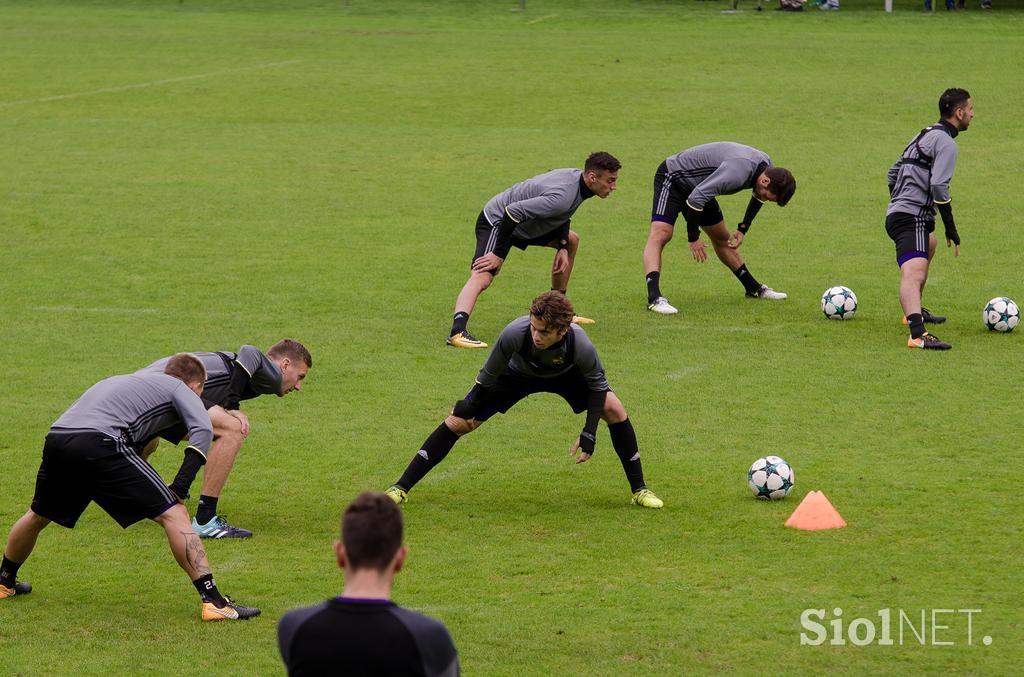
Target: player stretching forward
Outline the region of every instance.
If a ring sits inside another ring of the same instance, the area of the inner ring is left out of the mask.
[[[593,454],[598,420],[602,418],[607,422],[614,449],[619,457],[631,487],[633,504],[660,509],[664,504],[645,484],[634,429],[621,402],[611,390],[595,348],[582,329],[572,324],[574,309],[568,298],[560,292],[549,291],[534,299],[529,315],[512,320],[503,330],[469,393],[455,404],[453,411],[426,440],[401,477],[386,493],[397,503],[405,502],[409,491],[432,469],[442,461],[461,436],[474,430],[496,413],[504,413],[522,399],[534,393],[547,392],[558,394],[567,401],[575,413],[588,412],[585,425],[570,451],[578,464],[589,460]]]
[[[937,241],[934,235],[936,207],[943,218],[947,247],[955,245],[954,256],[960,255],[960,240],[953,216],[949,188],[957,156],[957,145],[954,140],[958,133],[967,130],[974,114],[972,98],[964,89],[951,88],[946,90],[939,99],[940,121],[916,134],[887,174],[891,198],[886,213],[886,232],[896,245],[896,259],[901,271],[899,298],[904,314],[903,323],[909,325],[910,335],[907,345],[912,348],[946,350],[952,347],[924,330],[924,323],[940,324],[947,319],[943,316],[934,315],[920,305],[923,289],[927,280],[929,264],[935,253]]]
[[[233,526],[217,513],[218,499],[249,430],[249,418],[239,409],[240,401],[267,394],[282,396],[299,389],[313,363],[310,353],[302,344],[291,339],[283,339],[271,347],[265,354],[252,345],[242,346],[238,352],[193,352],[203,363],[207,373],[202,399],[209,412],[214,434],[214,440],[204,472],[196,515],[192,522],[193,529],[203,538],[247,538],[252,536],[252,531]],[[161,431],[146,446],[144,455],[148,457],[158,446],[160,436],[175,445],[187,436],[185,427],[180,424],[170,429]],[[139,372],[162,372],[169,358],[162,358]]]
[[[648,309],[656,313],[670,315],[678,312],[660,292],[660,274],[663,249],[672,238],[677,215],[682,212],[686,223],[689,246],[694,260],[701,263],[708,259],[704,244],[700,239],[700,228],[708,234],[718,259],[729,268],[745,288],[747,297],[774,300],[784,300],[788,296],[760,283],[750,274],[738,251],[751,224],[764,202],[776,202],[780,207],[788,204],[796,189],[795,179],[787,169],[772,166],[769,156],[758,149],[732,142],[714,142],[690,148],[668,158],[658,168],[655,175],[651,229],[643,255],[648,292]],[[716,197],[733,194],[746,189],[754,189],[742,220],[731,237]]]
[[[260,610],[235,604],[218,592],[201,540],[190,526],[188,514],[181,500],[188,496],[190,486],[205,460],[213,435],[210,420],[200,399],[206,373],[200,360],[190,354],[179,354],[168,360],[163,373],[123,375],[102,380],[87,391],[54,423],[46,437],[31,508],[11,527],[0,568],[0,599],[31,592],[31,584],[16,580],[18,571],[32,552],[41,531],[52,521],[71,529],[92,500],[124,528],[144,519],[151,519],[164,528],[175,560],[191,579],[202,600],[202,621],[247,619],[259,615]],[[162,428],[182,422],[190,438],[183,463],[169,488],[154,469],[140,456],[141,446],[134,440],[145,440]]]
[[[453,322],[446,344],[464,348],[486,348],[487,344],[476,339],[467,330],[468,319],[480,294],[493,282],[512,246],[525,250],[529,246],[553,247],[557,250],[552,264],[551,285],[553,290],[566,291],[579,243],[579,235],[570,229],[570,219],[583,201],[595,195],[603,199],[615,190],[620,162],[607,152],[595,152],[588,157],[583,169],[556,169],[519,183],[492,198],[477,218],[476,230],[477,244],[470,277],[457,297]],[[576,318],[578,323],[591,324],[591,320]]]

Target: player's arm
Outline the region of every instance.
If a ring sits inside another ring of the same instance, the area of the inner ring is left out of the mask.
[[[580,451],[586,454],[586,458],[580,458],[577,462],[586,461],[595,451],[597,425],[603,414],[605,403],[610,387],[595,347],[582,330],[574,329],[575,350],[574,355],[574,362],[586,381],[590,392],[587,403],[587,413],[585,423],[573,452]]]
[[[169,486],[172,492],[182,500],[188,498],[190,488],[199,470],[206,462],[207,455],[213,439],[213,431],[209,415],[200,398],[182,383],[174,392],[172,403],[188,430],[189,443],[184,452],[184,458],[174,480]]]
[[[902,165],[901,161],[897,160],[890,168],[887,174],[887,183],[890,196],[891,198],[895,191],[896,186],[900,169]]]
[[[957,147],[954,142],[943,135],[942,140],[936,144],[935,153],[932,166],[930,191],[932,199],[942,219],[948,246],[956,245],[956,255],[959,255],[960,239],[956,226],[952,210],[949,183],[952,178],[957,156]]]

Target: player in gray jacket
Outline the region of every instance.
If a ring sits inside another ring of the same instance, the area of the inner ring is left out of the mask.
[[[206,375],[202,362],[193,355],[181,353],[168,360],[162,373],[133,374],[111,377],[92,386],[55,422],[46,436],[31,508],[12,526],[0,565],[0,600],[31,592],[31,584],[16,580],[19,569],[32,552],[40,533],[52,522],[72,529],[88,505],[94,501],[123,528],[149,518],[164,528],[173,554],[180,567],[189,575],[202,601],[201,617],[203,621],[247,619],[259,615],[260,609],[234,604],[218,591],[200,538],[192,528],[183,502],[200,467],[204,464],[213,436],[212,425],[200,397]],[[183,462],[171,486],[166,485],[157,472],[141,457],[142,442],[163,428],[183,422],[190,438]],[[121,591],[123,597],[130,598],[130,593]]]
[[[607,152],[595,152],[588,157],[583,169],[556,169],[519,183],[493,197],[478,216],[476,227],[477,244],[471,268],[471,275],[457,297],[453,321],[446,344],[464,348],[486,348],[487,344],[475,338],[467,329],[468,319],[480,294],[492,283],[513,246],[524,250],[529,246],[542,246],[556,249],[551,272],[551,288],[565,293],[573,267],[579,242],[579,235],[570,229],[571,218],[583,201],[595,195],[603,199],[615,190],[620,162]],[[592,321],[577,317],[576,322],[588,324]]]
[[[521,400],[535,393],[554,393],[566,400],[575,413],[588,412],[584,428],[569,451],[578,464],[589,460],[594,451],[598,421],[603,418],[607,423],[614,449],[619,458],[631,487],[633,504],[649,508],[661,508],[663,503],[645,484],[635,432],[622,403],[611,389],[595,348],[583,330],[573,324],[574,309],[568,298],[559,291],[548,291],[533,300],[529,315],[515,319],[503,330],[469,393],[455,404],[453,411],[426,440],[399,480],[385,492],[397,503],[404,503],[411,488],[445,458],[460,437],[474,430],[496,413],[504,413]]]
[[[648,309],[659,314],[674,314],[678,312],[660,292],[660,276],[663,248],[672,239],[676,218],[681,212],[685,219],[690,250],[695,261],[703,263],[707,258],[704,244],[700,239],[701,228],[708,235],[719,260],[730,269],[744,287],[747,297],[782,301],[788,296],[760,283],[750,274],[738,250],[753,220],[764,202],[776,202],[780,207],[788,204],[796,189],[795,179],[787,169],[773,166],[768,155],[757,149],[734,142],[713,142],[690,148],[666,159],[656,170],[650,232],[643,256],[648,290]],[[716,198],[750,189],[752,193],[745,214],[735,233],[731,236]]]
[[[974,114],[972,100],[967,90],[952,88],[945,91],[939,99],[940,120],[917,134],[906,147],[900,158],[889,170],[887,180],[891,197],[886,214],[885,230],[896,246],[896,260],[901,272],[899,297],[903,312],[903,323],[909,325],[908,347],[926,349],[945,350],[952,347],[924,329],[924,323],[940,324],[946,317],[933,314],[921,305],[923,289],[927,280],[929,264],[938,244],[934,233],[936,208],[942,217],[948,248],[955,245],[954,256],[960,255],[960,239],[953,216],[949,187],[957,157],[956,135],[968,129]]]

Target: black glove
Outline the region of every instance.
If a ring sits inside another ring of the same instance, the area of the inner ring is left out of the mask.
[[[596,439],[594,435],[585,430],[579,434],[579,449],[588,454],[589,455],[593,455],[595,448]]]

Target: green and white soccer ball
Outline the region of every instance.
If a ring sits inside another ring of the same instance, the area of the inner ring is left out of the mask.
[[[756,460],[750,467],[747,478],[750,490],[759,499],[781,500],[794,488],[795,476],[793,469],[785,460],[778,456],[771,455]]]
[[[849,287],[839,285],[827,289],[822,296],[821,303],[822,311],[826,318],[837,320],[844,320],[852,318],[856,311],[858,303],[856,295]]]
[[[1012,300],[1006,297],[997,297],[990,300],[986,305],[983,312],[983,320],[988,330],[999,332],[1010,332],[1018,325],[1020,318],[1019,306]]]

